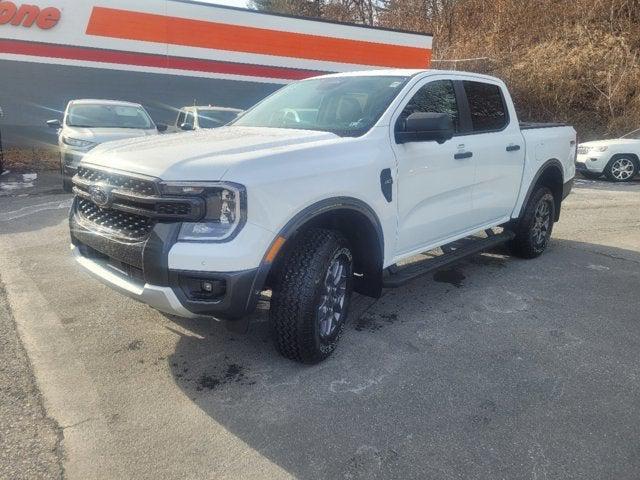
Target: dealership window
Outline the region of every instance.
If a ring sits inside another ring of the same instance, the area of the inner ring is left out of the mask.
[[[413,113],[447,113],[451,118],[457,133],[459,130],[459,113],[454,86],[452,81],[446,80],[433,81],[423,86],[408,103],[401,114],[398,122],[402,122]]]
[[[464,81],[463,83],[469,105],[472,123],[474,132],[494,131],[503,129],[508,124],[508,115],[501,91],[499,86],[482,82]]]

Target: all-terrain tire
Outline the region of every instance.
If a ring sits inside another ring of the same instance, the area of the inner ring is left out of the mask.
[[[626,156],[620,156],[618,157],[614,157],[609,163],[605,169],[606,176],[610,181],[617,182],[627,182],[632,181],[634,177],[638,174],[639,168],[639,163],[635,158]]]
[[[509,250],[516,256],[527,259],[535,258],[541,255],[546,249],[550,240],[554,224],[556,211],[554,197],[550,189],[541,185],[534,191],[529,200],[520,219],[514,225],[513,230],[515,234],[515,238],[509,242]],[[540,215],[544,216],[547,220],[541,220]]]
[[[318,363],[331,355],[336,347],[345,325],[353,286],[353,257],[347,240],[338,232],[322,229],[310,229],[302,234],[286,255],[274,283],[270,311],[270,322],[273,341],[278,352],[286,358],[308,364]],[[336,264],[344,265],[344,301],[339,320],[335,322],[335,326],[323,335],[321,319],[320,309],[324,307],[327,298],[326,283],[330,273],[329,269]]]

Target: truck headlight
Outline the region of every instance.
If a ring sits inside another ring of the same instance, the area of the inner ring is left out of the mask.
[[[599,152],[604,152],[608,150],[608,146],[598,146],[600,147],[595,147],[595,151],[596,150]]]
[[[79,149],[84,150],[88,150],[96,146],[96,143],[84,140],[63,136],[62,138],[62,142],[67,145]]]
[[[198,222],[184,222],[180,229],[178,240],[185,241],[206,241],[221,242],[231,240],[241,229],[246,221],[246,190],[242,185],[227,183],[195,183],[186,182],[182,183],[162,183],[162,191],[164,195],[179,196],[203,196],[206,204],[206,212],[204,218]]]

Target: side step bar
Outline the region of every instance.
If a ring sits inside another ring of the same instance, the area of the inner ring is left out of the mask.
[[[479,237],[473,236],[464,238],[450,244],[445,245],[440,248],[443,252],[441,255],[431,256],[423,260],[403,266],[394,265],[386,269],[383,279],[383,288],[397,288],[419,277],[452,264],[458,262],[466,257],[477,254],[497,246],[515,238],[515,233],[506,230],[501,233],[497,234],[490,230],[486,230],[486,237]]]

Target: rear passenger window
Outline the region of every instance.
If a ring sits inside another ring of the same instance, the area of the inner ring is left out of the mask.
[[[185,112],[183,111],[181,111],[178,116],[176,123],[176,124],[178,127],[184,123],[185,119]]]
[[[470,109],[472,124],[474,132],[492,131],[504,129],[508,122],[508,116],[501,92],[499,87],[495,85],[485,83],[468,81],[463,82]]]
[[[419,90],[409,102],[403,111],[399,119],[402,122],[413,113],[447,113],[451,118],[454,124],[455,132],[459,132],[459,114],[453,82],[448,80],[440,80],[428,83]]]

